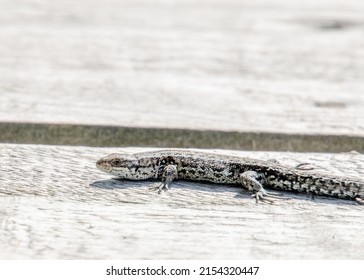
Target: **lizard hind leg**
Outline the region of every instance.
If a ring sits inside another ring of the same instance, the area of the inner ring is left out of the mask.
[[[178,178],[178,174],[177,167],[174,165],[166,165],[168,166],[164,167],[162,175],[162,180],[160,184],[158,186],[150,188],[150,190],[154,190],[158,189],[158,193],[160,193],[164,190],[168,190],[170,185],[171,184],[173,180]]]
[[[274,204],[274,200],[269,198],[281,198],[281,197],[271,194],[264,189],[263,185],[266,184],[266,179],[264,175],[262,173],[254,171],[246,171],[240,174],[240,176],[241,184],[247,189],[253,193],[252,197],[255,197],[257,204],[259,200],[263,200]]]

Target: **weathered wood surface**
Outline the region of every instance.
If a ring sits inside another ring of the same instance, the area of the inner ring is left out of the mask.
[[[364,135],[364,83],[364,35],[364,2],[359,0],[258,1],[254,0],[213,0],[155,1],[77,0],[52,1],[40,0],[0,0],[0,122],[21,122],[112,125],[138,127],[182,128],[289,133]]]
[[[161,195],[147,190],[148,186],[156,182],[131,182],[114,180],[96,169],[95,162],[99,157],[122,149],[54,146],[16,145],[0,144],[0,259],[7,259],[226,259],[364,259],[364,208],[351,201],[310,196],[302,194],[283,193],[293,200],[282,201],[273,205],[255,203],[248,193],[232,186],[193,183],[180,181],[175,183],[170,191]],[[302,162],[310,162],[320,169],[333,173],[363,178],[364,170],[364,156],[356,153],[336,154],[306,154],[286,153],[215,151],[221,153],[242,155],[262,159],[273,158],[290,165]],[[131,148],[123,150],[137,151]]]

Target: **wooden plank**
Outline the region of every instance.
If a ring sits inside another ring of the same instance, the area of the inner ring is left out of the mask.
[[[364,255],[364,240],[362,236],[364,225],[363,207],[351,201],[310,196],[302,194],[283,193],[292,200],[278,202],[274,205],[256,204],[249,194],[236,187],[208,184],[201,184],[177,181],[169,192],[160,195],[147,189],[155,181],[141,182],[131,182],[115,180],[95,169],[95,161],[100,157],[115,151],[136,151],[141,149],[96,148],[56,146],[0,144],[0,259],[229,259],[362,259]],[[356,153],[334,154],[314,154],[255,152],[243,152],[217,150],[213,152],[254,157],[260,159],[274,158],[285,164],[293,165],[302,162],[308,162],[327,172],[363,178],[364,170],[364,156]]]
[[[146,128],[111,126],[59,124],[8,123],[0,123],[0,142],[6,143],[29,144],[72,145],[84,146],[125,147],[129,146],[150,147],[164,147],[168,148],[172,147],[187,148],[214,148],[259,151],[260,150],[306,152],[346,152],[355,151],[364,153],[364,138],[359,136],[339,135],[315,135],[275,133],[236,132],[185,129],[155,128]]]
[[[312,0],[301,2],[282,0],[242,1],[238,0],[218,1],[189,0],[185,1],[148,1],[82,0],[78,1],[2,0],[0,12],[0,122],[19,122],[103,125],[138,127],[178,128],[248,132],[266,132],[300,134],[317,134],[364,135],[364,86],[360,77],[364,77],[364,39],[362,35],[364,2],[352,0]]]

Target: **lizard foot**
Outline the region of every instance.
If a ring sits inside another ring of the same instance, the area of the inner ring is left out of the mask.
[[[364,205],[364,198],[362,198],[356,197],[355,200],[358,204],[363,205]]]
[[[259,201],[263,201],[268,202],[272,204],[274,203],[276,199],[289,199],[291,198],[282,197],[271,193],[266,191],[263,186],[263,184],[267,182],[263,174],[255,171],[246,171],[241,174],[240,175],[241,182],[243,186],[253,193],[251,197],[255,198],[257,204]]]
[[[159,183],[148,187],[148,190],[151,191],[158,191],[158,195],[159,194],[163,191],[165,191],[169,190],[169,187],[164,183]]]

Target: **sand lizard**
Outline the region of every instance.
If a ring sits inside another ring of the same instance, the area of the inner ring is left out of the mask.
[[[197,151],[178,149],[167,149],[154,151],[134,153],[113,153],[97,161],[96,166],[99,170],[122,178],[131,180],[160,179],[159,192],[168,189],[173,180],[178,179],[194,181],[204,181],[221,184],[239,184],[252,192],[257,201],[262,200],[272,201],[277,196],[265,190],[265,187],[278,190],[302,192],[356,200],[359,204],[364,204],[364,182],[354,179],[328,175],[307,170],[301,165],[294,167],[285,166],[274,160],[265,161],[241,157],[215,154]]]

